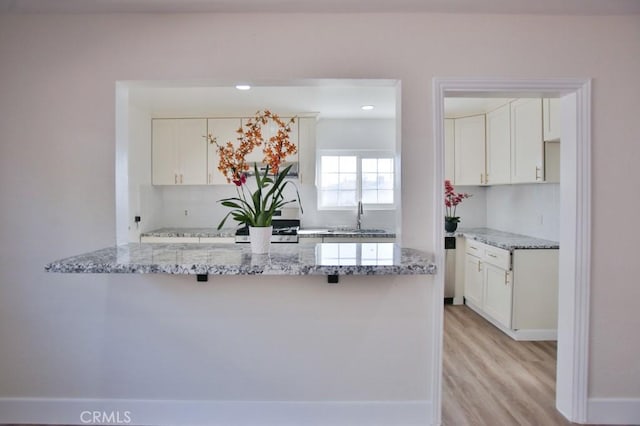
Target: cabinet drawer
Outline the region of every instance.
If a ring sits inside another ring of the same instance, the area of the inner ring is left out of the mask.
[[[473,240],[467,239],[466,242],[466,253],[482,258],[485,245],[479,242]]]
[[[506,250],[486,245],[485,246],[483,260],[486,262],[504,270],[511,270],[510,252]]]

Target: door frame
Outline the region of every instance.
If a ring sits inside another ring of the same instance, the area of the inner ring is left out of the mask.
[[[452,95],[477,97],[490,94],[500,94],[504,97],[562,97],[562,116],[564,122],[575,122],[575,126],[562,126],[560,194],[562,199],[560,217],[560,258],[558,316],[558,344],[556,390],[556,408],[570,421],[580,423],[587,422],[589,345],[591,228],[591,79],[516,79],[434,78],[432,84],[433,92],[434,156],[434,206],[441,206],[444,195],[444,97]],[[435,276],[436,286],[432,316],[434,329],[432,345],[433,350],[432,381],[433,413],[432,424],[441,424],[443,315],[444,280],[443,273]],[[438,271],[444,271],[444,208],[436,207],[434,217],[434,246]]]

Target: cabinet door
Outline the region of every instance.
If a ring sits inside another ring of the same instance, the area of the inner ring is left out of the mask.
[[[455,139],[454,135],[455,119],[444,119],[445,143],[445,179],[450,180],[452,184],[455,184]]]
[[[524,183],[539,182],[543,180],[543,166],[542,107],[542,99],[521,99],[511,103],[511,168],[512,175],[511,178],[512,183]]]
[[[217,118],[208,120],[207,129],[208,133],[215,137],[217,141],[221,146],[225,144],[229,141],[237,145],[237,139],[239,135],[237,132],[241,125],[241,118]],[[227,184],[225,176],[218,170],[219,158],[216,150],[216,146],[207,142],[207,182],[210,184]]]
[[[545,98],[543,101],[543,107],[544,141],[560,141],[561,125],[560,121],[561,111],[560,113],[561,105],[561,98],[552,98],[554,99]]]
[[[316,174],[316,117],[303,117],[298,120],[298,150],[299,172],[299,180],[301,184],[315,184]]]
[[[455,183],[458,185],[475,185],[484,184],[485,174],[485,115],[466,117],[465,118],[455,119],[454,129],[455,145]]]
[[[510,104],[506,105],[488,113],[486,117],[486,134],[487,158],[486,183],[491,184],[507,184],[511,182],[511,157]]]
[[[480,258],[467,254],[465,258],[464,291],[464,297],[475,306],[482,309],[483,303],[483,265]]]
[[[490,264],[484,263],[485,272],[484,279],[485,288],[484,297],[484,311],[501,324],[507,328],[511,328],[512,289],[513,289],[510,277],[510,273],[506,270],[502,269]]]
[[[182,119],[176,120],[178,125],[177,140],[179,152],[180,164],[179,183],[187,185],[198,185],[207,183],[207,142],[206,138],[207,130],[207,121],[204,119]]]
[[[267,124],[262,126],[262,134],[264,142],[268,142],[270,138],[276,135],[278,130],[278,125],[272,121],[268,121]],[[247,155],[246,159],[251,164],[255,162],[262,163],[264,158],[264,152],[263,154],[264,145],[258,147],[253,151]],[[296,119],[295,123],[291,125],[291,131],[289,135],[290,140],[294,145],[298,146],[298,120]],[[295,154],[286,158],[285,161],[290,162],[298,162],[298,155]],[[286,123],[292,118],[290,117],[281,117],[281,120]],[[242,119],[243,129],[248,119]]]
[[[177,128],[175,120],[169,119],[152,119],[152,185],[173,185],[178,184],[178,177],[179,171],[177,147],[175,143]]]

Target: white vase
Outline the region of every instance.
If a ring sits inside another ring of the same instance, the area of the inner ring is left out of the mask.
[[[270,245],[273,226],[263,227],[249,227],[249,228],[251,251],[256,254],[264,254],[269,252]]]

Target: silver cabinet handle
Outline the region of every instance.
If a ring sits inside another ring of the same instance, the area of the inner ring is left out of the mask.
[[[174,174],[174,184],[178,184],[178,175],[176,174]]]

